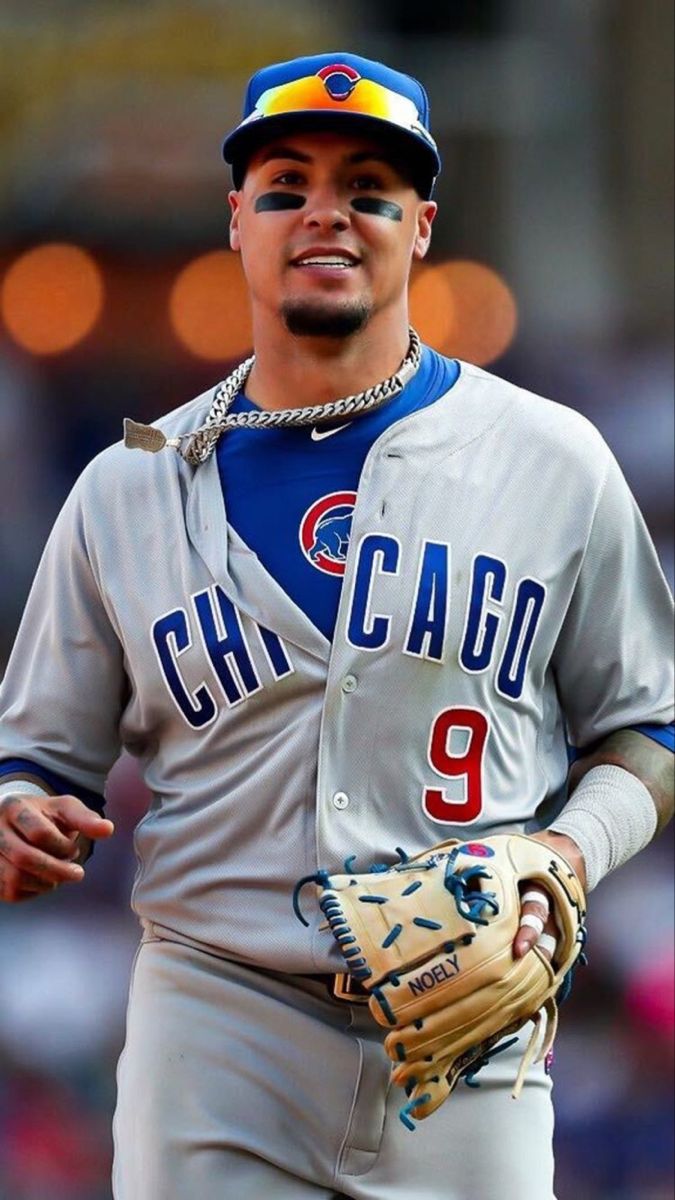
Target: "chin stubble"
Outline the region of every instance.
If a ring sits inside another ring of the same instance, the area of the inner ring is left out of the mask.
[[[282,309],[282,316],[287,329],[294,336],[326,337],[339,339],[353,335],[365,327],[370,317],[370,308],[363,300],[341,308],[332,308],[309,302],[296,300],[285,303]]]

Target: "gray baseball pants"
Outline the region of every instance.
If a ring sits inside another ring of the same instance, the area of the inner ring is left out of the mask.
[[[479,1089],[462,1083],[440,1110],[408,1132],[397,1116],[405,1093],[389,1086],[389,1065],[381,1045],[383,1034],[364,1006],[332,1001],[321,981],[261,972],[212,955],[191,945],[161,937],[150,927],[136,957],[129,1004],[127,1041],[119,1064],[113,1188],[115,1200],[412,1200],[553,1200],[551,1082],[540,1065],[531,1070],[519,1102],[509,1096],[523,1044],[499,1055],[481,1075]]]

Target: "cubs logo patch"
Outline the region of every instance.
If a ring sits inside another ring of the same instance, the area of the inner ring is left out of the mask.
[[[324,573],[335,575],[344,575],[354,507],[356,502],[356,493],[351,491],[331,493],[322,497],[309,507],[300,522],[299,539],[303,554],[312,565]]]
[[[494,856],[494,850],[483,843],[467,843],[458,848],[458,853],[462,853],[469,854],[476,857],[488,858]]]
[[[317,72],[331,98],[336,101],[343,101],[348,99],[361,77],[357,71],[347,65],[336,63],[325,67]]]

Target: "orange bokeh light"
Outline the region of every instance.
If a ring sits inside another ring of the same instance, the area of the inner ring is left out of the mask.
[[[413,277],[410,288],[410,310],[411,320],[424,342],[441,351],[448,341],[456,320],[454,296],[445,273],[443,267],[421,267]]]
[[[423,339],[440,352],[479,365],[486,365],[498,358],[511,344],[517,330],[517,308],[515,299],[507,284],[493,269],[476,262],[459,260],[421,268],[413,278],[410,290],[410,306],[411,320]]]
[[[238,255],[225,250],[216,250],[200,256],[184,267],[175,280],[169,298],[170,321],[178,339],[195,355],[206,360],[221,360],[235,357],[251,347],[252,339],[251,320],[246,286]]]
[[[34,355],[56,354],[71,349],[90,333],[100,316],[104,301],[104,286],[100,269],[91,255],[79,247],[63,243],[49,243],[29,250],[16,259],[7,270],[0,291],[0,309],[7,330],[16,343]]]

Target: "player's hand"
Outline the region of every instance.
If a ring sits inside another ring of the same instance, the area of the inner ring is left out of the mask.
[[[557,941],[559,932],[553,919],[550,914],[550,904],[544,888],[540,883],[533,881],[521,885],[521,894],[523,901],[521,908],[521,919],[526,916],[529,922],[522,925],[514,942],[514,956],[518,958],[522,957],[531,950],[543,933],[545,942],[539,946],[541,950],[550,961],[554,956],[552,944],[546,940],[552,938]],[[582,887],[586,890],[586,872],[582,853],[574,841],[565,835],[544,831],[533,835],[534,840],[550,845],[568,861],[580,880]],[[539,895],[539,899],[534,898],[535,894]],[[529,895],[533,898],[524,900]]]
[[[0,901],[16,902],[37,896],[67,882],[79,882],[84,876],[84,868],[77,862],[85,842],[108,838],[114,831],[113,824],[88,808],[74,796],[41,796],[10,792],[0,800]]]

